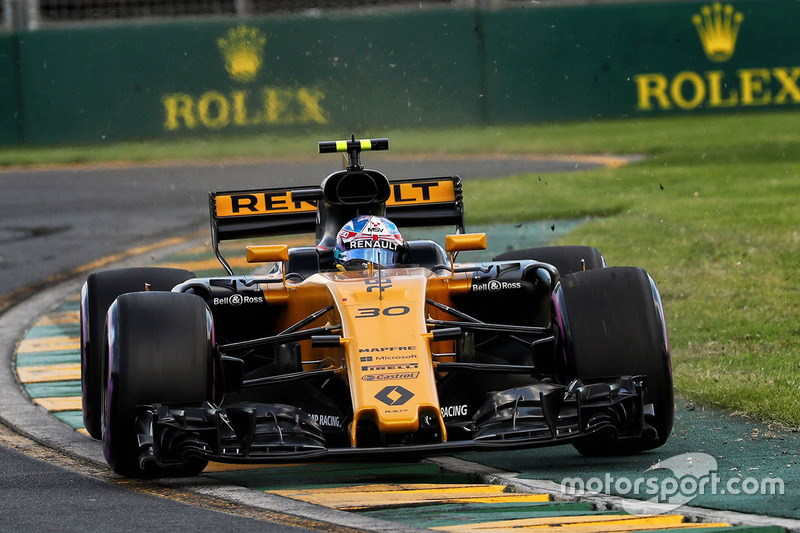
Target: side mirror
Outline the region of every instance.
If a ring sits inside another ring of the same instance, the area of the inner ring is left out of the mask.
[[[481,250],[486,250],[486,233],[476,233],[474,234],[458,234],[446,235],[445,240],[445,250],[449,253],[451,278],[455,275],[455,254],[460,251]]]
[[[473,234],[459,234],[447,235],[445,238],[445,249],[448,253],[452,253],[461,251],[480,250],[485,250],[487,246],[485,233],[477,233]]]
[[[284,262],[289,260],[288,245],[252,245],[246,247],[246,259],[248,263],[275,262]]]

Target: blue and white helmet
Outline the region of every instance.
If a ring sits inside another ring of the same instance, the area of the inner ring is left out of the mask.
[[[393,266],[401,262],[401,257],[404,252],[404,241],[396,225],[388,219],[379,216],[361,215],[345,224],[337,235],[334,256],[336,262],[342,264],[355,259],[378,264],[384,266]]]

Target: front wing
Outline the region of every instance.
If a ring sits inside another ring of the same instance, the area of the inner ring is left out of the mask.
[[[643,404],[644,376],[624,376],[605,380],[575,380],[567,386],[542,383],[511,389],[497,393],[475,412],[464,429],[469,430],[469,439],[421,442],[419,435],[409,434],[406,439],[379,446],[329,446],[320,426],[306,413],[291,406],[271,404],[242,404],[219,408],[209,404],[190,406],[148,405],[138,407],[140,458],[142,466],[151,461],[161,466],[179,465],[193,457],[229,463],[259,463],[364,458],[402,453],[403,458],[482,450],[514,449],[565,444],[590,434],[606,433],[610,439],[638,438],[654,429],[645,423],[644,416],[649,406]]]

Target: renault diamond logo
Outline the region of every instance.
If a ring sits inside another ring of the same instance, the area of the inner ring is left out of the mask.
[[[387,386],[374,396],[376,399],[389,406],[398,406],[403,405],[413,397],[415,394],[401,386]]]

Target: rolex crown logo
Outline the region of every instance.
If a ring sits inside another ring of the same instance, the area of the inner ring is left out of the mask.
[[[692,20],[697,30],[707,58],[716,62],[725,62],[733,56],[738,32],[745,15],[740,12],[734,12],[734,7],[730,4],[723,6],[720,2],[716,2],[711,5],[702,6],[701,13],[693,15]]]
[[[266,36],[258,29],[245,26],[239,26],[229,30],[226,35],[217,42],[224,58],[226,70],[236,82],[248,82],[254,80],[261,66],[263,51],[266,41]]]

